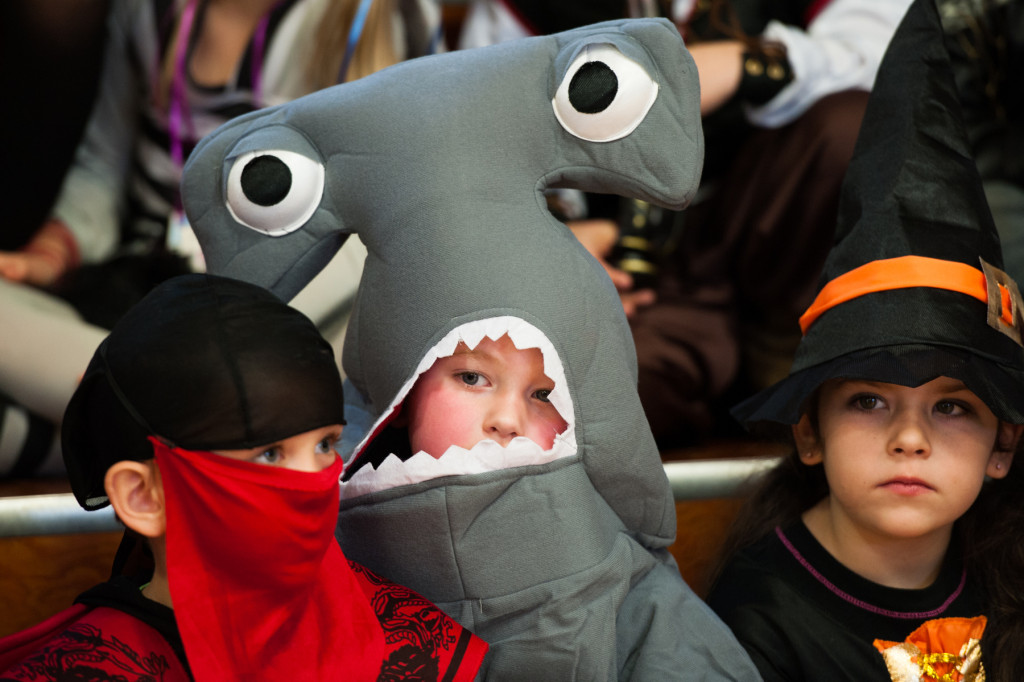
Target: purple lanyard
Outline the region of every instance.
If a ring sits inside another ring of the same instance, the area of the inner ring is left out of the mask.
[[[171,159],[177,168],[181,169],[184,164],[184,139],[186,131],[189,139],[195,140],[196,134],[188,103],[186,84],[188,49],[198,0],[188,0],[182,11],[175,49],[176,58],[174,72],[171,85],[168,118]],[[251,84],[254,106],[259,109],[262,105],[262,69],[270,17],[277,4],[261,18],[253,38],[251,74]]]

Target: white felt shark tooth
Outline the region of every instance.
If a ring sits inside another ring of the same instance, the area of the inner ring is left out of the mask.
[[[470,475],[516,467],[542,464],[575,454],[575,447],[570,446],[563,434],[559,434],[550,450],[543,450],[536,442],[524,437],[517,437],[504,447],[492,440],[482,440],[469,450],[453,445],[439,459],[421,451],[403,462],[392,453],[375,469],[368,465],[356,472],[349,481],[342,483],[342,499],[348,499],[379,491],[446,476]]]
[[[379,489],[379,481],[384,478],[394,481],[396,476],[404,474],[404,463],[395,454],[391,454],[375,469],[369,465],[363,467],[357,471],[348,481],[341,483],[342,499],[364,495]]]

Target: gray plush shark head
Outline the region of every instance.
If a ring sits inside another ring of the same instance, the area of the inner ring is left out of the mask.
[[[431,350],[466,324],[506,317],[521,321],[540,334],[545,355],[556,359],[567,387],[560,407],[571,429],[570,457],[581,458],[596,488],[631,530],[653,538],[675,534],[671,495],[636,392],[635,350],[616,292],[600,267],[548,210],[543,191],[557,186],[630,196],[675,209],[685,206],[697,189],[703,157],[697,71],[674,26],[665,20],[624,20],[472,50],[459,51],[402,63],[371,76],[231,121],[203,141],[190,158],[182,183],[185,206],[211,272],[261,284],[288,300],[327,263],[349,234],[356,232],[369,250],[342,357],[346,373],[382,424]]]

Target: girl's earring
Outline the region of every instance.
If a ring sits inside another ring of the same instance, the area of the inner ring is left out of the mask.
[[[1003,466],[1001,462],[997,462],[994,467],[998,470],[1000,470],[1004,467]]]

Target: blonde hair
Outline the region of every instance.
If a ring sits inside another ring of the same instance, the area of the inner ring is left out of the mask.
[[[307,76],[311,91],[336,84],[348,42],[351,25],[361,0],[333,0],[328,6],[313,38],[314,43],[307,69]],[[395,11],[395,0],[373,0],[357,45],[343,80],[347,82],[361,78],[398,62],[403,57],[399,54],[394,21]]]
[[[310,38],[312,43],[305,71],[306,90],[310,92],[336,84],[348,43],[350,30],[361,0],[330,0],[325,7],[315,32]],[[345,75],[344,81],[356,80],[402,60],[395,22],[396,0],[372,0],[364,25]],[[182,19],[187,0],[177,2],[175,21],[169,44],[160,66],[158,81],[153,92],[153,102],[160,110],[168,106],[180,49],[188,47],[181,41]]]

